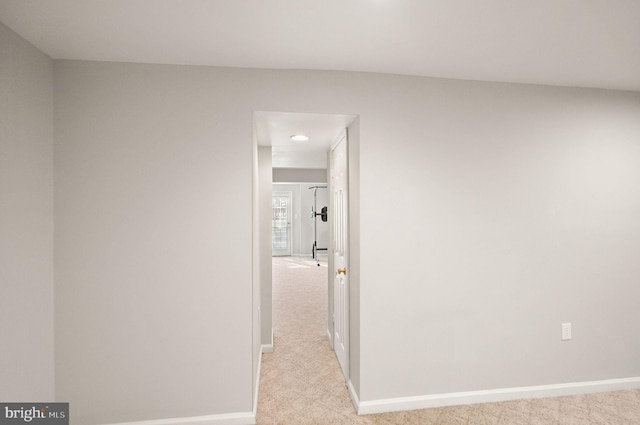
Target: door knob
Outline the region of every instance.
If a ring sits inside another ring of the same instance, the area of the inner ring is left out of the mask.
[[[339,268],[338,270],[338,274],[342,274],[346,275],[347,274],[346,267],[344,268]]]

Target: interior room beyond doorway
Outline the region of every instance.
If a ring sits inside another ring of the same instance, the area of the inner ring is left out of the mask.
[[[272,250],[274,256],[290,255],[299,257],[314,258],[314,244],[317,258],[326,258],[329,241],[329,222],[322,220],[321,212],[323,207],[328,207],[327,186],[323,181],[314,183],[274,183],[272,199]]]

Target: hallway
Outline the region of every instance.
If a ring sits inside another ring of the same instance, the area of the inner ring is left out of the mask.
[[[341,423],[352,423],[350,418],[356,417],[352,404],[336,359],[328,341],[326,322],[327,318],[327,265],[325,256],[319,268],[311,258],[284,257],[273,257],[273,291],[274,353],[263,353],[258,410],[258,424]]]

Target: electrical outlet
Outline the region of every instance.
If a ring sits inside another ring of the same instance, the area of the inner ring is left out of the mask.
[[[562,330],[561,334],[561,338],[563,341],[572,339],[572,334],[571,323],[562,323],[561,326]]]

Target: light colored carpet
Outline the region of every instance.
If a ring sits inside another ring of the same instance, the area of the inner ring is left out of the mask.
[[[324,260],[318,268],[311,259],[289,257],[275,257],[273,261],[273,312],[275,343],[275,352],[263,354],[257,419],[258,425],[279,424],[372,424],[389,425],[394,424],[473,425],[570,424],[599,425],[640,425],[640,390],[623,391],[586,395],[470,405],[358,416],[352,404],[337,361],[329,344],[326,331],[327,309],[327,268]]]

